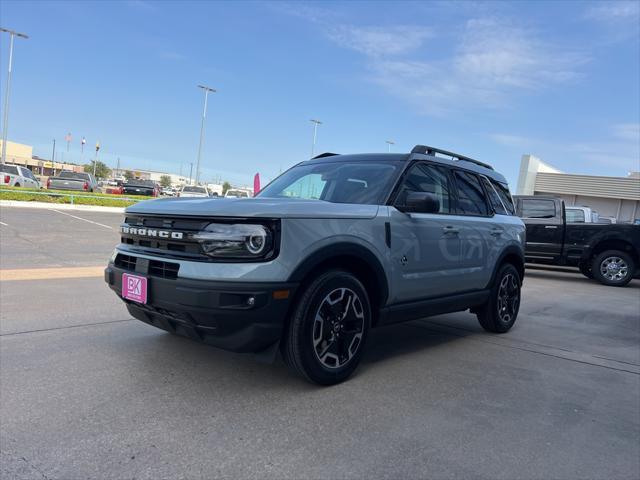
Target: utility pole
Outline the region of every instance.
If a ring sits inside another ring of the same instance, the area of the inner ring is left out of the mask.
[[[193,184],[192,183],[192,178],[193,166],[193,162],[188,163],[190,164],[189,182],[189,185]]]
[[[52,158],[53,173],[54,177],[56,173],[55,159],[55,155],[56,141],[57,140],[53,139],[53,143]]]
[[[14,37],[17,37],[26,39],[30,38],[27,35],[3,28],[0,27],[0,32],[5,32],[10,34],[10,46],[9,53],[8,72],[5,95],[4,106],[3,131],[2,134],[2,148],[0,160],[0,164],[6,164],[6,151],[7,145],[9,101],[12,73],[12,65],[13,53]]]
[[[209,92],[215,93],[216,90],[207,86],[202,85],[198,85],[198,88],[204,89],[204,105],[202,117],[201,128],[197,159],[195,180],[196,186],[199,182],[200,168],[200,163],[202,147],[203,143],[205,122],[207,109],[208,97]]]
[[[390,154],[391,150],[391,146],[394,145],[395,145],[395,141],[391,140],[386,140],[386,142],[388,145],[388,151]]]
[[[93,168],[93,176],[95,180],[97,162],[98,160],[98,152],[100,148],[100,145],[99,140],[96,144],[96,150],[94,163]]]
[[[314,156],[316,142],[317,136],[317,130],[318,126],[322,124],[322,122],[316,119],[312,119],[310,120],[314,125],[313,140],[312,144],[311,153],[311,158],[315,157]]]

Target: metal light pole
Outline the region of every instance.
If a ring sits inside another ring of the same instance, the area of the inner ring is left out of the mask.
[[[189,182],[189,185],[193,184],[192,183],[192,178],[193,166],[193,162],[188,163],[190,164]]]
[[[395,145],[395,141],[391,140],[386,140],[386,142],[388,145],[388,151],[390,154],[391,150],[391,145]]]
[[[56,141],[57,140],[53,139],[52,158],[53,175],[55,176],[56,172],[55,159],[55,153]]]
[[[215,93],[216,90],[207,86],[202,85],[198,85],[198,88],[204,89],[204,107],[202,117],[201,129],[196,167],[195,181],[196,185],[199,183],[200,166],[201,152],[203,143],[204,131],[205,122],[207,109],[208,97],[209,92]]]
[[[313,141],[311,151],[311,158],[315,157],[314,156],[316,142],[317,136],[317,130],[318,126],[322,124],[322,122],[316,119],[311,119],[310,122],[312,122],[314,125]]]
[[[6,161],[6,148],[7,144],[8,122],[9,101],[12,72],[12,65],[13,51],[14,37],[16,36],[20,38],[29,39],[27,35],[3,28],[0,27],[0,32],[5,32],[10,34],[10,46],[9,53],[8,72],[4,104],[3,130],[2,137],[2,150],[0,160],[0,164],[4,164]]]

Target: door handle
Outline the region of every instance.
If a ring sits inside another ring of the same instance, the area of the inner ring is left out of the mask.
[[[547,225],[543,228],[548,229],[557,229],[558,227],[559,226],[551,225]]]
[[[503,229],[499,228],[493,228],[491,231],[491,235],[494,236],[498,236],[502,235],[503,231]]]
[[[446,234],[457,234],[459,233],[459,229],[455,227],[451,226],[446,226],[444,227],[443,228],[443,233]]]

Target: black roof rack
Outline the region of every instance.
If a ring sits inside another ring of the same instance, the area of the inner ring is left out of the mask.
[[[339,154],[336,153],[327,152],[320,154],[313,157],[311,158],[313,159],[317,159],[322,158],[339,155]]]
[[[492,166],[488,164],[479,161],[459,154],[434,147],[422,145],[417,145],[412,149],[411,153],[417,153],[422,154],[431,155],[435,156],[436,153],[443,155],[448,156],[455,160],[462,161],[467,161],[491,170],[494,170]]]

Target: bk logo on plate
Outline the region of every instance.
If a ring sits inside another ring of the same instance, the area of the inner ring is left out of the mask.
[[[138,303],[147,303],[147,278],[123,273],[122,282],[122,297]]]

